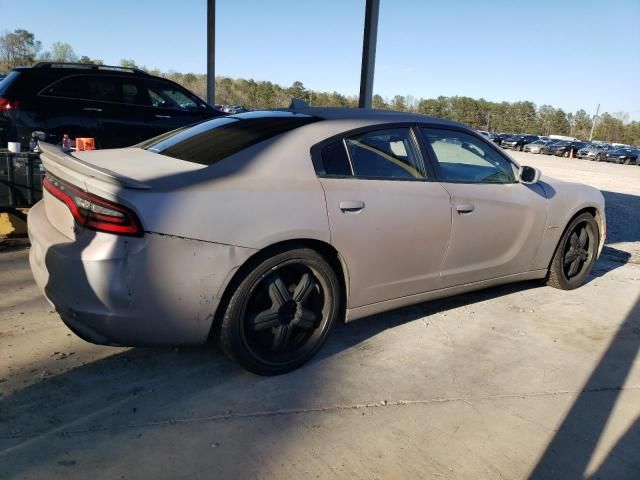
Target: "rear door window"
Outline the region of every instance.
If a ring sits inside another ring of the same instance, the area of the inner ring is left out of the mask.
[[[61,80],[43,90],[43,94],[48,96],[105,102],[131,104],[146,104],[145,97],[138,81],[133,78],[126,78],[111,76],[85,75],[74,75]]]
[[[340,177],[351,176],[353,174],[343,139],[322,147],[321,153],[322,165],[317,168],[317,173],[322,176]]]
[[[400,127],[373,131],[350,137],[345,140],[354,175],[357,177],[375,179],[391,179],[420,180],[426,178],[418,152],[410,127]]]

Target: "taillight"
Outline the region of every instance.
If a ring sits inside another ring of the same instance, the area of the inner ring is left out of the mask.
[[[77,223],[87,228],[97,231],[134,236],[142,236],[144,232],[139,220],[133,211],[126,207],[103,199],[92,194],[83,191],[47,173],[43,181],[43,186],[47,191],[67,205]]]
[[[20,106],[20,101],[16,100],[11,100],[7,98],[3,97],[0,97],[0,111],[13,110],[18,109]]]

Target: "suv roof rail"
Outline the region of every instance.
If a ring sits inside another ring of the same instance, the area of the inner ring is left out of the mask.
[[[71,63],[70,62],[39,62],[32,66],[35,68],[64,68],[86,70],[95,70],[110,71],[141,74],[145,75],[149,75],[148,73],[137,68],[97,64]]]

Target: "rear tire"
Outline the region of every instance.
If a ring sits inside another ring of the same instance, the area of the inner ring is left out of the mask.
[[[262,375],[277,375],[296,369],[313,357],[325,342],[340,313],[340,285],[333,269],[319,253],[309,248],[298,248],[280,252],[255,262],[252,267],[238,283],[225,310],[220,329],[220,346],[227,355],[251,372]]]
[[[583,213],[574,218],[566,228],[554,254],[546,280],[546,285],[565,290],[571,290],[582,286],[591,271],[597,255],[600,240],[598,225],[591,213]]]

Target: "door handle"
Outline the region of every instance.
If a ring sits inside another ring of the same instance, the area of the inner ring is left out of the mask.
[[[102,110],[101,108],[89,107],[84,107],[83,110],[86,111],[102,112]]]
[[[339,204],[339,208],[344,212],[354,212],[352,213],[358,212],[364,209],[365,205],[364,201],[356,200],[352,200],[348,201],[341,201]]]
[[[473,212],[475,208],[474,205],[470,204],[458,204],[460,205],[456,205],[456,211],[460,214],[468,214]]]
[[[156,114],[155,117],[158,118],[172,118],[172,116],[170,115],[162,115]]]

